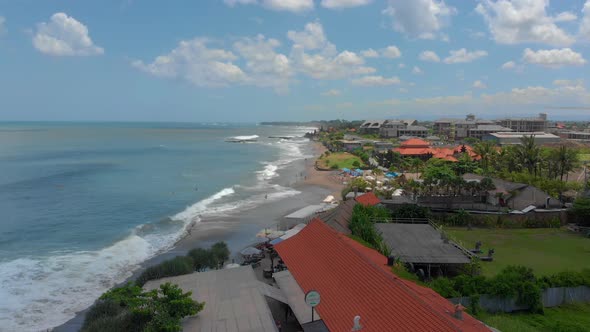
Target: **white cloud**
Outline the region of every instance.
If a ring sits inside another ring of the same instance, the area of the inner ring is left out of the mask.
[[[425,39],[443,38],[444,36],[438,33],[445,27],[448,26],[451,16],[456,13],[456,9],[445,4],[444,0],[389,0],[387,9],[383,10],[383,14],[392,18],[392,26],[395,31],[403,33],[409,37]]]
[[[4,33],[6,30],[5,25],[6,19],[2,16],[0,16],[0,34]]]
[[[523,51],[523,60],[527,63],[536,64],[548,67],[560,67],[566,65],[575,65],[579,66],[587,63],[580,53],[575,52],[569,48],[545,50],[534,51],[528,48]]]
[[[356,75],[367,75],[377,71],[371,67],[364,66],[364,59],[354,52],[345,50],[345,51],[338,53],[335,46],[328,41],[322,26],[319,22],[307,23],[303,31],[289,31],[288,36],[294,43],[291,53],[291,58],[297,70],[315,79],[340,79]],[[308,51],[314,51],[310,54]]]
[[[441,96],[425,98],[416,98],[411,102],[420,105],[438,105],[443,104],[450,105],[461,104],[465,103],[472,102],[473,98],[469,93],[465,95],[453,96]]]
[[[271,38],[267,39],[262,35],[259,35],[255,38],[244,38],[234,43],[234,47],[246,62],[246,67],[249,78],[248,83],[258,86],[265,87],[272,87],[278,92],[287,92],[290,77],[294,75],[289,59],[283,54],[278,53],[274,50],[280,46],[280,41]]]
[[[472,51],[468,51],[464,48],[457,50],[451,50],[449,56],[443,60],[443,62],[449,64],[464,63],[471,62],[479,58],[487,56],[489,54],[485,51],[480,50]]]
[[[417,75],[424,73],[423,72],[419,67],[415,66],[414,66],[412,70],[413,75],[414,74],[418,74]]]
[[[420,60],[430,62],[440,62],[440,58],[439,57],[435,52],[428,50],[420,53],[419,58]]]
[[[590,0],[587,0],[582,10],[583,16],[582,20],[580,24],[579,31],[578,33],[581,40],[590,41]]]
[[[398,63],[398,68],[405,68],[406,65],[404,63],[400,63],[399,65]]]
[[[197,38],[196,39],[185,41],[181,41],[177,47],[167,54],[156,57],[153,62],[147,64],[138,60],[132,62],[133,66],[143,71],[158,77],[183,79],[197,86],[204,87],[220,87],[232,84],[245,82],[247,77],[240,67],[231,62],[237,60],[237,56],[230,51],[214,48],[207,48],[207,39]]]
[[[331,96],[329,97],[337,96],[341,95],[341,91],[337,89],[331,89],[321,93],[322,96]]]
[[[397,47],[392,45],[387,47],[383,50],[381,51],[381,55],[384,57],[388,58],[392,58],[392,59],[401,57],[401,52]]]
[[[399,88],[399,92],[402,93],[408,93],[408,89],[404,88]]]
[[[472,87],[475,88],[479,89],[483,89],[487,88],[487,85],[481,81],[480,80],[476,80],[473,84]]]
[[[236,5],[236,4],[245,5],[252,4],[256,4],[257,2],[257,0],[224,0],[224,3],[229,6],[232,7]]]
[[[569,22],[577,20],[577,16],[573,13],[569,12],[564,12],[560,13],[554,18],[554,22]]]
[[[554,17],[549,16],[546,10],[549,5],[549,0],[515,0],[511,1],[505,0],[482,0],[477,6],[475,11],[483,16],[495,41],[501,44],[534,43],[540,43],[557,46],[566,46],[574,43],[574,38],[561,28],[554,23],[571,20],[573,14],[569,13],[562,13]]]
[[[45,54],[56,56],[84,56],[99,55],[104,53],[103,48],[95,45],[89,36],[87,27],[83,24],[72,17],[68,16],[64,13],[56,13],[51,16],[49,23],[42,22],[37,25],[37,30],[32,40],[34,48]]]
[[[328,46],[328,42],[322,26],[319,22],[312,22],[306,24],[303,31],[296,31],[290,30],[287,34],[288,38],[297,46],[301,46],[305,49],[310,50],[319,49]]]
[[[562,103],[587,105],[590,101],[590,94],[584,86],[582,81],[571,81],[566,83],[565,80],[555,87],[550,88],[539,86],[532,86],[521,88],[513,88],[511,91],[481,96],[482,101],[491,104],[502,105],[509,104],[520,105],[527,104],[531,105],[546,104],[558,104]]]
[[[301,12],[310,10],[314,8],[314,4],[313,0],[262,0],[263,5],[268,8],[279,11],[284,11]]]
[[[224,0],[224,3],[231,7],[232,7],[238,4],[243,5],[259,4],[269,9],[279,11],[303,12],[311,10],[314,8],[314,4],[313,0]]]
[[[371,48],[360,52],[363,57],[368,58],[375,58],[379,57],[379,56],[378,52]]]
[[[509,62],[505,62],[501,67],[501,68],[506,70],[510,69],[514,69],[516,67],[516,63],[513,61],[507,61]]]
[[[384,86],[398,84],[402,81],[397,77],[386,78],[382,76],[365,76],[360,78],[351,80],[352,85],[365,86]]]
[[[369,4],[373,0],[322,0],[321,2],[321,6],[325,8],[333,9],[348,8],[362,6]]]

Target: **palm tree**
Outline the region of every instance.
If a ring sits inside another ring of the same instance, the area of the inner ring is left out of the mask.
[[[492,142],[488,141],[485,141],[478,143],[474,146],[473,150],[476,154],[476,155],[480,157],[481,163],[484,173],[488,173],[490,161],[497,153],[496,148]]]
[[[555,151],[552,157],[553,160],[556,164],[558,173],[561,181],[563,181],[563,177],[576,168],[576,165],[578,160],[577,151],[572,149],[568,149],[565,145],[561,145],[559,149],[555,150]],[[567,175],[565,179],[567,180]]]
[[[529,136],[523,136],[521,139],[521,145],[518,146],[516,152],[517,152],[517,156],[522,162],[524,167],[528,170],[529,174],[537,175],[537,171],[538,165],[541,161],[541,150],[537,145],[535,141],[534,134]]]

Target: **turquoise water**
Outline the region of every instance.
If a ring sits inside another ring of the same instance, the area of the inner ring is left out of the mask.
[[[0,224],[0,330],[37,330],[59,325],[90,304],[106,289],[128,277],[143,261],[171,247],[184,233],[187,225],[209,215],[222,215],[253,207],[266,199],[275,200],[297,194],[295,190],[272,183],[279,169],[298,159],[305,158],[306,139],[300,138],[290,140],[272,139],[267,136],[302,136],[309,128],[216,124],[136,124],[0,123],[0,210],[3,216]],[[246,135],[260,135],[256,143],[227,143],[225,139]]]

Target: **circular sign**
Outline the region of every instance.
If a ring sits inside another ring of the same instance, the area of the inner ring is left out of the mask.
[[[317,306],[320,302],[320,293],[314,290],[310,290],[310,291],[306,293],[305,297],[305,301],[309,306],[313,307]]]

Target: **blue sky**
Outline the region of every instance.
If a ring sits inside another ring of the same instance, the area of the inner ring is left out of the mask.
[[[150,1],[128,0],[108,1],[0,0],[0,120],[115,121],[243,121],[391,118],[431,119],[472,113],[489,118],[511,115],[528,116],[547,111],[551,118],[588,120],[590,113],[590,89],[588,83],[590,48],[590,0],[555,1],[543,0],[482,0],[478,1],[404,0],[254,0]]]

